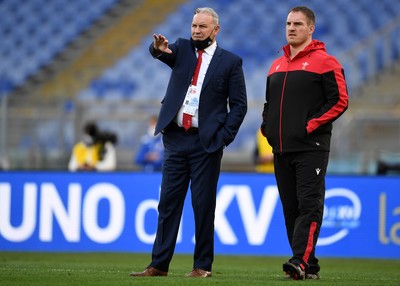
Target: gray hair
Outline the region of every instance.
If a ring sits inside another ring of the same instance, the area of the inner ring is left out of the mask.
[[[201,8],[197,8],[194,13],[195,14],[203,13],[208,14],[212,16],[214,20],[214,24],[217,25],[219,25],[219,17],[217,13],[212,8],[208,7],[203,7]]]

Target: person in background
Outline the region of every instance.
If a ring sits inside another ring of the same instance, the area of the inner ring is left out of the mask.
[[[117,142],[117,138],[115,134],[104,132],[100,132],[96,124],[91,121],[84,126],[82,140],[76,144],[73,148],[68,167],[69,171],[111,171],[116,169],[116,156],[115,145]]]
[[[186,276],[200,278],[211,277],[214,257],[214,225],[217,189],[223,151],[235,138],[247,111],[247,96],[241,58],[217,45],[216,37],[220,30],[218,14],[211,8],[196,8],[191,25],[191,39],[178,38],[175,43],[170,44],[166,37],[160,34],[154,34],[154,40],[150,47],[150,54],[173,69],[166,93],[163,99],[156,127],[155,134],[163,132],[164,156],[160,196],[158,207],[158,222],[156,236],[153,246],[151,262],[143,272],[133,272],[129,275],[135,277],[152,276],[167,276],[171,259],[174,252],[186,194],[190,185],[195,224],[195,241],[192,270]]]
[[[147,132],[141,139],[141,145],[136,154],[135,159],[135,163],[141,166],[144,171],[149,172],[160,171],[164,157],[164,149],[162,141],[162,133],[154,135],[157,118],[156,116],[152,116],[149,121],[149,124]]]
[[[96,171],[112,171],[116,170],[117,166],[116,151],[115,147],[117,143],[117,138],[116,134],[109,132],[104,131],[103,133],[102,131],[96,141],[101,145],[100,149],[99,160],[95,166]]]
[[[275,176],[283,209],[288,240],[293,254],[289,261],[283,264],[283,271],[294,280],[303,279],[319,279],[320,264],[315,254],[315,247],[319,236],[323,215],[325,192],[325,179],[329,157],[332,123],[345,112],[348,106],[348,95],[343,68],[337,60],[326,52],[325,44],[312,38],[315,27],[315,16],[312,10],[303,6],[299,6],[292,9],[288,14],[286,22],[286,37],[288,44],[283,47],[283,55],[274,61],[271,66],[267,77],[266,96],[262,117],[261,131],[273,148]]]
[[[260,129],[257,130],[256,139],[256,146],[254,154],[254,162],[256,167],[256,171],[262,173],[274,173],[274,164],[272,148],[269,144],[265,137],[262,134]]]

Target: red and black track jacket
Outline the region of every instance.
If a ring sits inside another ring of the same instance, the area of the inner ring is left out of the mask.
[[[332,127],[332,122],[338,118],[348,107],[348,94],[343,69],[339,62],[332,56],[327,54],[324,43],[314,39],[308,46],[291,60],[289,44],[283,47],[284,55],[274,61],[267,76],[266,99],[264,106],[261,130],[271,146],[274,153],[280,153],[319,150],[329,152]]]

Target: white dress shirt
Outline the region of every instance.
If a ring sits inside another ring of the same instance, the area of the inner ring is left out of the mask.
[[[200,69],[196,86],[197,86],[197,89],[201,91],[201,90],[206,73],[210,64],[212,58],[215,52],[217,45],[216,41],[214,43],[205,49],[204,48],[204,52],[202,55],[202,61]],[[177,114],[176,121],[180,127],[181,125],[182,127],[183,111],[183,106],[182,106]],[[192,118],[192,127],[194,127],[198,128],[199,124],[198,119],[198,106],[195,113],[195,114]],[[196,54],[198,58],[198,55],[197,51],[196,49]],[[199,100],[200,102],[200,97]]]

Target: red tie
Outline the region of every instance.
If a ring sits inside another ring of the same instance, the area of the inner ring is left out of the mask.
[[[202,55],[204,51],[205,50],[198,50],[198,58],[194,73],[192,80],[192,85],[196,86],[197,84],[198,77],[202,61]],[[184,113],[183,112],[183,115],[182,124],[186,131],[187,130],[192,126],[192,115]]]

